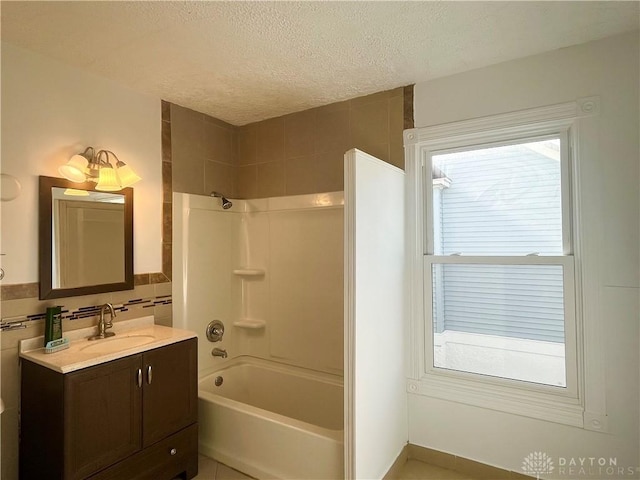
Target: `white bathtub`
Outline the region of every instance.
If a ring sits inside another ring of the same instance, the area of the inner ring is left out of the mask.
[[[259,479],[314,479],[331,480],[344,478],[343,467],[343,385],[341,377],[307,370],[251,357],[242,356],[232,360],[219,370],[200,379],[199,384],[199,449],[201,453]],[[223,377],[222,386],[214,385],[216,377]]]

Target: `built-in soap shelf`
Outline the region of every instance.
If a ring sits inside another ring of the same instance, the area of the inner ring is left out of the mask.
[[[237,269],[233,270],[233,274],[243,277],[255,277],[264,276],[265,274],[265,270],[261,269],[243,268],[241,269]]]
[[[234,321],[233,325],[240,328],[251,329],[261,329],[265,327],[267,323],[263,320],[251,319],[240,319],[242,320]]]

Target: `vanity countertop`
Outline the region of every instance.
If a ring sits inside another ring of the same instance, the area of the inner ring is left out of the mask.
[[[20,357],[61,373],[68,373],[78,370],[168,345],[192,338],[198,337],[194,332],[165,326],[155,325],[153,315],[136,319],[113,323],[114,327],[108,331],[112,331],[117,335],[104,339],[89,341],[88,337],[96,333],[96,327],[92,327],[69,331],[62,335],[70,340],[69,348],[53,353],[45,353],[42,336],[20,341]],[[113,341],[113,345],[122,344],[124,348],[110,349],[107,345]],[[139,341],[144,343],[135,345]]]

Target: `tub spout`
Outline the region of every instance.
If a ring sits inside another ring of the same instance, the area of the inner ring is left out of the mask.
[[[212,356],[216,357],[227,358],[228,355],[226,350],[215,347],[211,352]]]

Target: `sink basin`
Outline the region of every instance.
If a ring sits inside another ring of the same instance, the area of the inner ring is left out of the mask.
[[[85,353],[103,353],[101,354],[111,353],[147,344],[154,341],[155,337],[151,335],[129,335],[131,336],[114,337],[106,339],[91,341],[89,345],[82,347],[80,350]]]

